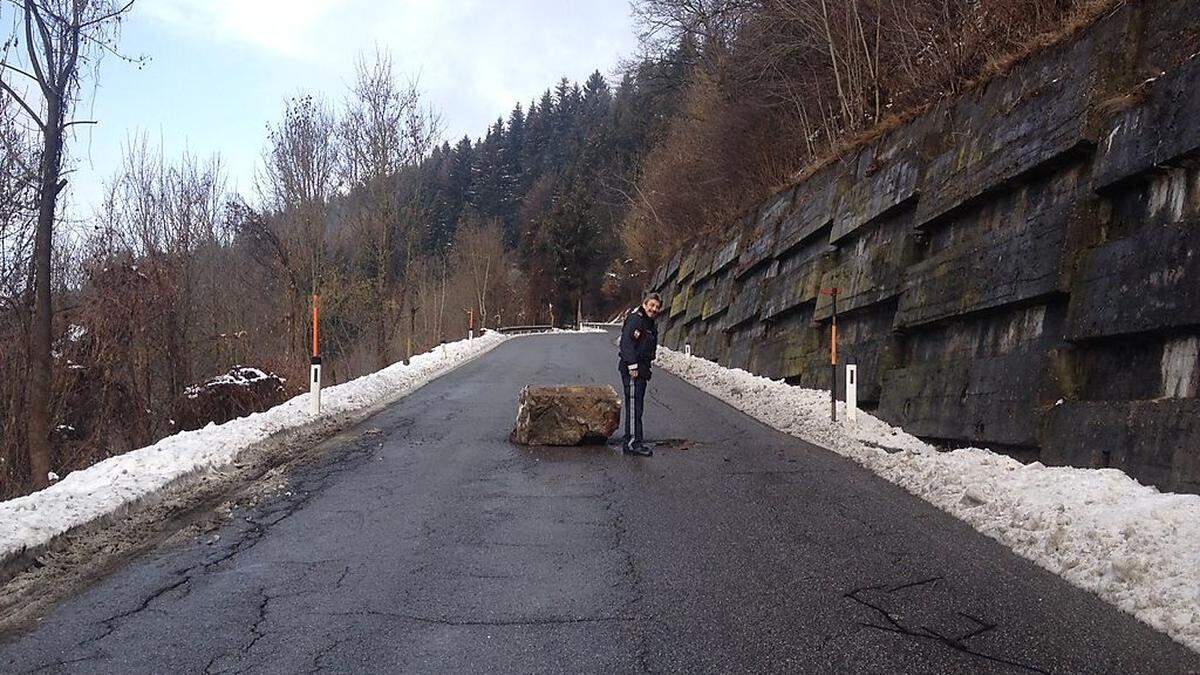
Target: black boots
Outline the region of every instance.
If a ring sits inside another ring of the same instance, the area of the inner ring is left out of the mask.
[[[652,450],[640,441],[626,436],[623,446],[623,452],[627,454],[631,454],[639,456],[648,457],[653,455]]]

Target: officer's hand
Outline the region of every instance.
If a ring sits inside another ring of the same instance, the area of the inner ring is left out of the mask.
[[[634,368],[636,369],[630,369],[629,373],[630,371],[631,378],[636,379],[638,378],[638,369]]]

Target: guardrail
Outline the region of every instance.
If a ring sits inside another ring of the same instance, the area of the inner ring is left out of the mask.
[[[508,334],[536,333],[549,332],[561,327],[539,324],[537,325],[511,326],[501,327],[493,329],[501,333]],[[620,327],[621,323],[592,322],[582,322],[581,327],[586,328],[607,329]],[[568,327],[563,330],[570,330]]]
[[[498,332],[506,334],[533,333],[546,332],[552,331],[554,327],[550,325],[528,325],[526,326],[515,326],[501,327],[496,329]]]

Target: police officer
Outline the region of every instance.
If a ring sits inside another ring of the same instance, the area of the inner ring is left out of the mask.
[[[655,319],[663,307],[661,298],[656,292],[646,295],[640,307],[631,311],[625,320],[619,345],[619,367],[625,394],[625,431],[623,449],[626,453],[650,457],[653,453],[644,443],[642,418],[646,388],[651,375],[651,362],[655,359],[658,337]],[[630,430],[631,414],[633,419],[633,434]],[[632,384],[632,405],[630,405]]]

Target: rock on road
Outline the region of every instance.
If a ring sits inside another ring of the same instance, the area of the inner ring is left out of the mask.
[[[523,336],[430,384],[329,444],[326,459],[291,476],[288,491],[235,515],[213,538],[165,547],[131,562],[55,608],[33,628],[0,641],[0,672],[660,672],[664,671],[911,672],[1195,672],[1200,657],[846,459],[771,430],[662,371],[655,373],[646,407],[649,438],[677,439],[648,459],[626,457],[608,448],[519,448],[508,443],[519,391],[526,384],[612,384],[619,386],[611,334]]]

